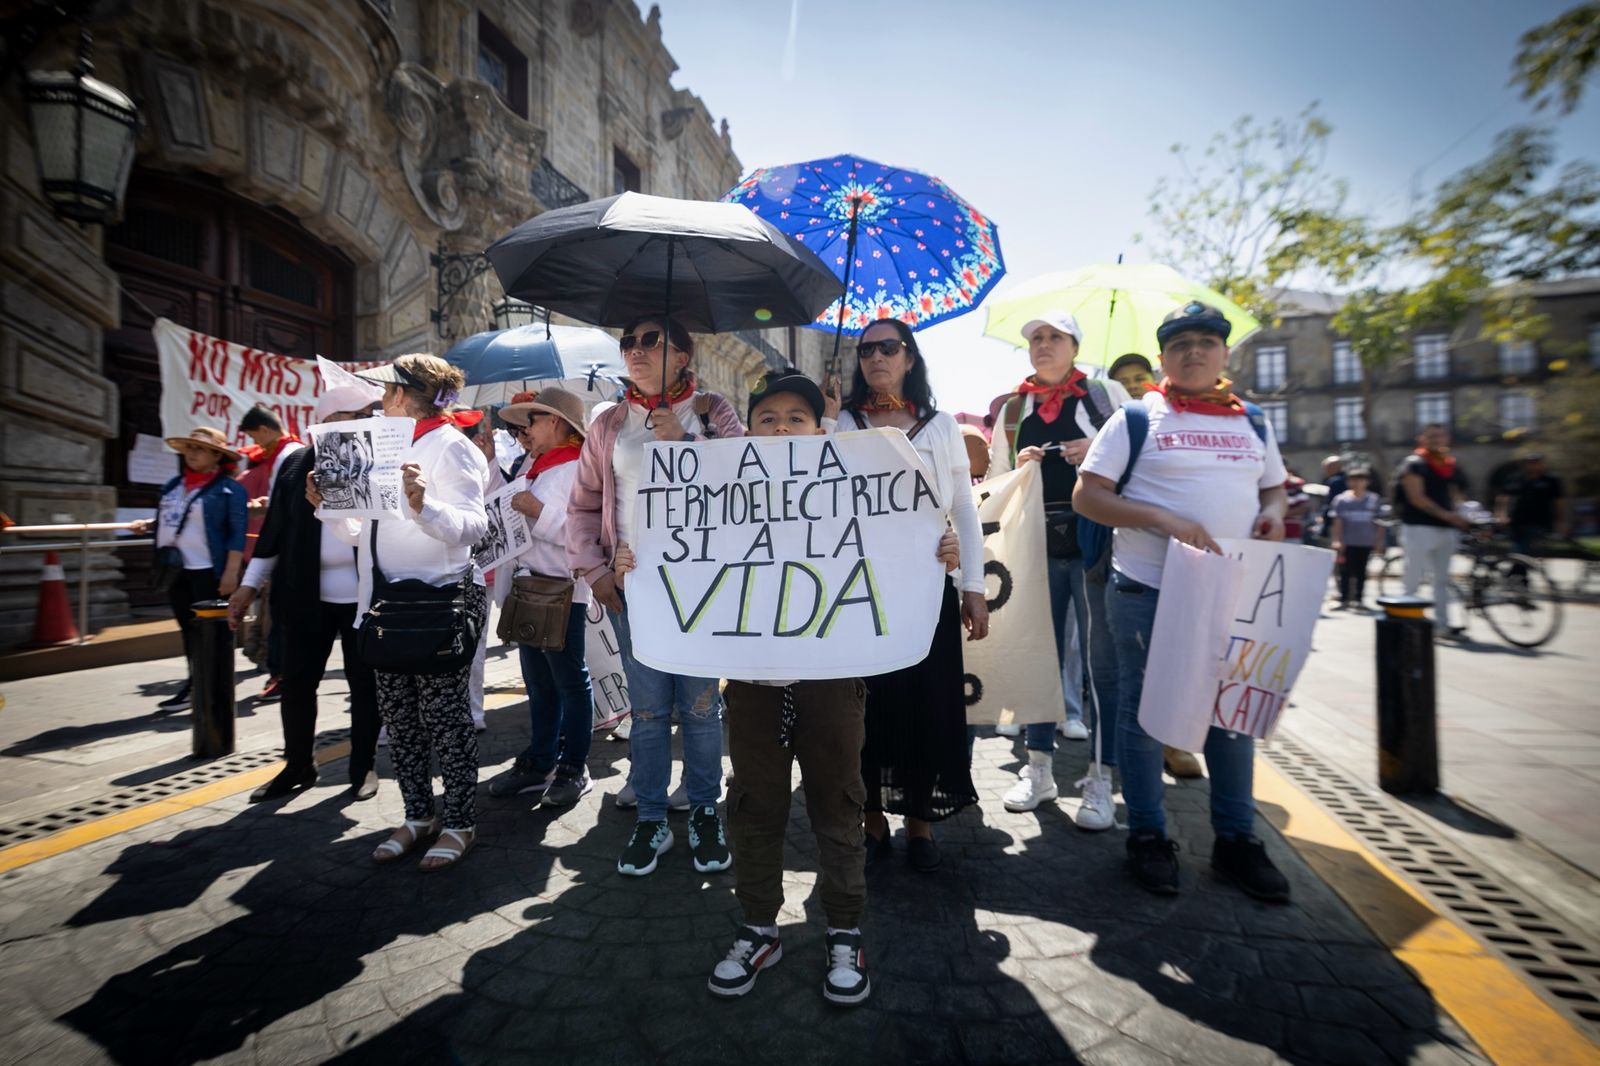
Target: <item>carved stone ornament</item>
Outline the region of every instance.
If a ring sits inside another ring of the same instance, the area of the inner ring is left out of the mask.
[[[430,73],[418,64],[404,63],[395,68],[389,79],[384,103],[399,133],[398,153],[402,171],[412,194],[429,218],[444,230],[453,231],[461,228],[467,214],[454,174],[447,164],[448,155],[441,151],[441,129],[446,122],[444,86]]]
[[[662,135],[668,141],[676,140],[686,129],[690,118],[694,115],[695,109],[691,107],[677,107],[662,111],[660,118]]]
[[[597,4],[591,0],[573,0],[570,9],[570,20],[573,31],[580,37],[588,38],[598,31],[600,24],[600,15]]]

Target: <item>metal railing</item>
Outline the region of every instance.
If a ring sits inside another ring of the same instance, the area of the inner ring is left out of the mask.
[[[90,533],[112,533],[133,528],[137,522],[38,525],[11,525],[0,528],[0,533],[15,534],[54,534],[77,533],[79,538],[74,541],[28,542],[17,544],[0,545],[0,554],[75,551],[79,552],[78,598],[78,645],[89,640],[88,617],[89,593],[89,551],[154,545],[154,538],[116,538],[90,540]]]

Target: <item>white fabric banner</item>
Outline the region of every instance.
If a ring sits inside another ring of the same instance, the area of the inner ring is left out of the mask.
[[[944,570],[934,555],[945,524],[933,481],[901,430],[874,429],[826,436],[750,438],[651,444],[644,455],[633,525],[638,568],[625,583],[635,656],[642,663],[674,674],[754,680],[794,680],[868,676],[909,666],[927,656],[939,612]]]
[[[1139,712],[1140,723],[1151,736],[1182,750],[1200,751],[1212,725],[1264,740],[1271,737],[1311,648],[1313,633],[1335,557],[1331,551],[1293,543],[1219,538],[1225,556],[1216,556],[1173,542],[1169,544]]]
[[[595,600],[588,606],[585,639],[586,662],[590,673],[594,713],[593,728],[597,730],[611,726],[630,713],[627,684],[622,661],[612,625],[603,605]]]
[[[1011,472],[979,484],[973,489],[984,534],[985,575],[989,580],[990,629],[988,639],[963,645],[966,679],[967,719],[970,724],[1019,724],[1055,721],[1064,715],[1061,675],[1056,653],[1048,587],[1042,488],[1039,464],[1030,462]]]
[[[485,498],[485,508],[488,518],[488,525],[485,535],[473,548],[474,559],[485,574],[518,555],[529,547],[532,539],[525,516],[511,507],[511,497],[526,489],[526,483],[519,478],[516,483],[507,485]]]
[[[129,483],[162,485],[179,474],[180,464],[177,453],[166,444],[162,438],[140,433],[136,435],[135,447],[127,454],[128,477]]]
[[[315,361],[289,357],[242,346],[188,329],[160,317],[151,330],[158,350],[162,389],[160,415],[164,437],[188,436],[197,425],[219,429],[235,448],[251,442],[237,427],[237,421],[256,404],[271,410],[281,419],[286,433],[303,437],[314,420],[315,401],[323,388]],[[378,361],[339,364],[352,371],[382,364]]]
[[[368,418],[314,425],[306,430],[316,454],[312,473],[324,502],[317,510],[318,517],[376,518],[402,518],[402,460],[411,443],[415,425],[413,418],[377,416]]]

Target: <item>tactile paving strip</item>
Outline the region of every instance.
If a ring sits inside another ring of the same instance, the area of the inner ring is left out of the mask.
[[[240,753],[210,761],[148,783],[133,785],[53,811],[27,816],[0,826],[0,848],[33,840],[107,816],[125,811],[280,761],[281,756],[276,749]],[[347,739],[351,730],[347,728],[318,733],[318,746],[322,747]]]
[[[1484,869],[1471,855],[1445,840],[1380,793],[1340,771],[1293,740],[1281,736],[1258,750],[1447,914],[1458,920],[1501,956],[1592,1039],[1600,1041],[1600,950],[1518,891]]]

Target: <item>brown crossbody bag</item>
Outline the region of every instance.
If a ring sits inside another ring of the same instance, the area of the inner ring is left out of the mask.
[[[573,579],[529,574],[513,577],[511,590],[502,608],[497,633],[502,642],[514,642],[545,651],[562,651],[565,646],[575,583]]]

